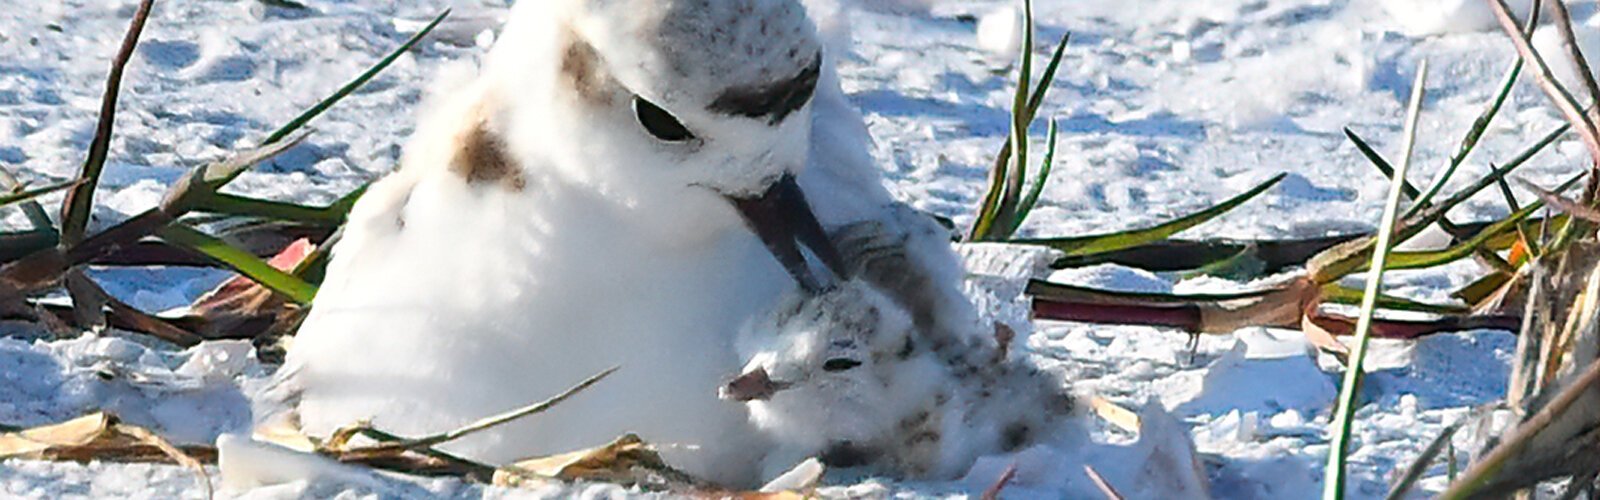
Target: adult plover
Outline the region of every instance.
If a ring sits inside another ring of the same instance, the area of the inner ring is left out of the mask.
[[[303,428],[314,436],[364,418],[393,433],[418,434],[448,429],[550,396],[588,375],[619,364],[618,374],[547,413],[445,446],[447,450],[491,463],[591,446],[632,431],[665,448],[668,461],[717,481],[749,482],[764,446],[736,406],[718,402],[713,386],[740,366],[731,344],[741,322],[795,286],[817,293],[832,286],[841,263],[823,229],[864,221],[898,225],[895,203],[881,185],[861,119],[845,99],[833,70],[834,53],[821,42],[804,6],[794,0],[526,0],[513,7],[510,20],[474,78],[429,104],[396,172],[373,185],[353,210],[317,298],[290,351],[282,379],[297,392],[295,408]],[[959,298],[959,279],[947,279],[954,256],[939,235],[898,272],[924,285],[910,300]],[[926,321],[953,323],[971,311],[934,312]]]

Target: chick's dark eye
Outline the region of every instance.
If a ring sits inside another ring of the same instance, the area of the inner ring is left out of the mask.
[[[824,361],[823,370],[830,372],[835,372],[847,370],[860,366],[862,362],[856,360],[845,358],[835,358]]]
[[[679,120],[667,111],[652,103],[636,96],[633,101],[636,117],[644,128],[653,136],[663,141],[676,142],[686,141],[695,137]]]

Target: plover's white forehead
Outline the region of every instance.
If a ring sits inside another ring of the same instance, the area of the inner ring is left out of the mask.
[[[593,47],[618,80],[637,93],[666,102],[693,104],[718,112],[753,117],[767,116],[775,121],[808,99],[820,65],[821,45],[803,6],[794,0],[576,0],[582,2],[572,26]]]

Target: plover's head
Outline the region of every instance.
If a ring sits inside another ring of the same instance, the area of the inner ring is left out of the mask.
[[[810,132],[810,101],[820,78],[824,54],[811,21],[797,0],[522,0],[484,69],[499,88],[500,99],[509,100],[508,142],[536,156],[550,158],[559,175],[640,212],[640,216],[675,232],[694,234],[742,223],[750,226],[802,284],[818,290],[829,280],[811,273],[799,248],[806,246],[837,272],[837,260],[794,179],[805,164]]]
[[[935,398],[928,397],[940,383],[942,373],[936,360],[917,345],[908,315],[890,299],[859,280],[853,280],[821,295],[792,294],[765,316],[753,320],[740,335],[741,352],[752,353],[743,372],[720,390],[722,399],[745,402],[754,421],[783,444],[796,447],[840,466],[856,465],[869,460],[894,435],[902,420]]]

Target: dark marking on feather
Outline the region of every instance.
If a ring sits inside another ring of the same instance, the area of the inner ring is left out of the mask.
[[[708,108],[712,111],[724,114],[760,119],[765,118],[768,124],[776,124],[782,121],[790,114],[804,106],[812,97],[820,75],[821,54],[819,53],[809,64],[793,77],[787,80],[764,86],[746,86],[730,88],[715,98]]]
[[[480,122],[464,133],[460,140],[460,146],[451,164],[451,169],[465,178],[469,184],[501,183],[513,191],[520,191],[526,187],[526,181],[520,168],[509,156],[503,139],[488,129],[487,123]]]
[[[569,42],[562,55],[560,70],[577,94],[586,101],[598,105],[610,104],[612,99],[611,85],[612,81],[609,75],[602,66],[598,53],[591,45],[581,39],[569,29]]]
[[[1014,422],[1003,430],[1001,438],[1002,439],[1001,446],[1002,450],[1008,452],[1014,451],[1026,444],[1031,436],[1031,429],[1027,423],[1023,422]]]

